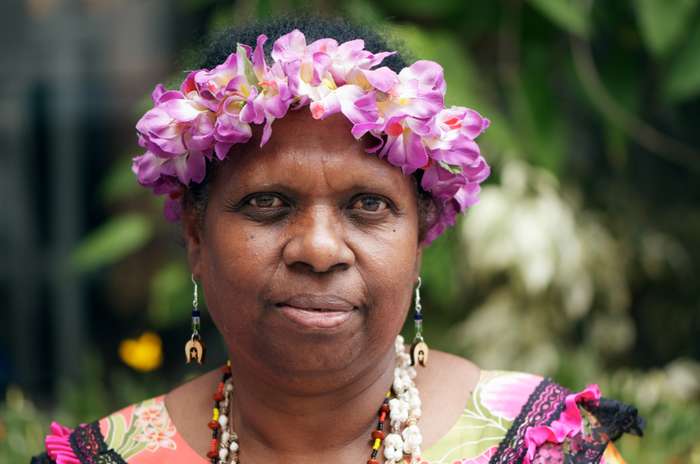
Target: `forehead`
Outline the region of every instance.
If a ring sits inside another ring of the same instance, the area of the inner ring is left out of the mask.
[[[231,152],[222,169],[222,180],[226,185],[226,189],[249,188],[282,183],[296,190],[318,191],[325,189],[340,191],[360,186],[375,187],[383,190],[392,189],[399,196],[410,196],[413,186],[411,179],[403,175],[400,169],[366,152],[367,143],[355,140],[350,131],[352,125],[343,115],[337,114],[323,120],[315,120],[303,109],[299,111],[291,111],[283,118],[273,123],[271,137],[265,146],[259,148],[259,132],[243,150]]]

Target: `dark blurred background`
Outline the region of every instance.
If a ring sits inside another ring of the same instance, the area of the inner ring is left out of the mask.
[[[126,404],[164,392],[197,372],[183,366],[182,345],[189,334],[191,286],[177,227],[164,222],[159,202],[134,182],[129,159],[139,153],[133,125],[147,107],[154,83],[179,81],[205,37],[223,28],[277,13],[300,11],[347,18],[376,26],[417,58],[436,60],[445,67],[448,103],[474,107],[493,121],[480,144],[495,173],[484,187],[481,203],[426,252],[423,272],[427,338],[430,345],[466,356],[484,367],[530,371],[551,376],[573,389],[598,381],[605,394],[636,404],[649,422],[645,439],[624,438],[619,448],[630,463],[700,463],[700,115],[700,0],[581,1],[577,0],[347,0],[343,2],[287,0],[5,0],[0,17],[2,76],[0,83],[3,207],[1,287],[5,303],[0,320],[0,462],[25,462],[40,449],[51,418],[70,424],[96,419]],[[225,359],[224,349],[208,318],[203,321],[212,366]]]

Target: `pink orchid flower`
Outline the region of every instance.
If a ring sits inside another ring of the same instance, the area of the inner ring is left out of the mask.
[[[420,121],[403,116],[390,118],[385,125],[385,131],[387,135],[386,142],[379,153],[380,158],[386,157],[389,162],[394,165],[400,167],[405,175],[410,175],[418,169],[427,166],[429,160],[427,151],[418,132],[422,130],[423,125]]]
[[[289,80],[289,87],[295,95],[305,96],[312,92],[312,89],[320,84],[331,63],[330,57],[325,53],[313,50],[321,46],[307,47],[304,34],[296,29],[275,41],[271,55],[274,61],[280,63]]]
[[[257,39],[256,47],[253,53],[252,68],[257,79],[260,90],[251,101],[241,119],[246,122],[253,122],[257,124],[265,123],[261,140],[260,147],[267,143],[271,134],[271,126],[273,121],[284,116],[287,112],[292,102],[293,94],[288,84],[288,79],[279,63],[275,63],[269,68],[266,62],[264,52],[264,44],[268,38],[262,33]]]
[[[382,52],[374,54],[364,49],[364,41],[361,39],[352,40],[338,45],[335,40],[329,39],[333,42],[324,42],[323,47],[319,49],[330,56],[331,63],[328,69],[338,87],[345,84],[349,81],[347,77],[352,70],[359,69],[369,70],[373,67],[378,65],[387,57],[395,54],[397,52]],[[313,43],[323,42],[324,38]]]
[[[398,79],[393,86],[385,91],[389,97],[379,102],[380,109],[387,119],[397,116],[406,115],[421,119],[428,119],[441,110],[444,105],[445,83],[442,74],[442,67],[433,61],[420,60],[409,67],[402,70],[398,75]]]

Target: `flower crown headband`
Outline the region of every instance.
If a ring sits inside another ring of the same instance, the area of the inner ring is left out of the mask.
[[[324,38],[307,45],[304,34],[296,29],[274,41],[271,67],[266,63],[263,46],[268,38],[262,34],[258,36],[255,49],[242,43],[224,62],[211,70],[205,69],[190,72],[178,90],[168,90],[159,83],[151,94],[155,106],[145,113],[136,125],[140,145],[147,151],[133,159],[132,169],[141,184],[166,197],[164,209],[166,218],[176,222],[181,216],[181,197],[188,184],[203,182],[207,160],[224,160],[233,145],[248,142],[252,135],[251,124],[264,124],[260,147],[269,140],[273,121],[307,105],[314,119],[322,119],[340,111],[353,125],[351,132],[357,140],[366,134],[377,140],[367,151],[402,169],[406,176],[423,169],[421,187],[432,196],[438,207],[438,216],[426,232],[423,243],[430,243],[448,227],[454,225],[456,216],[478,201],[479,185],[491,172],[474,139],[488,127],[490,121],[472,109],[455,106],[445,109],[444,98],[446,87],[441,66],[433,61],[420,60],[396,73],[385,66],[376,68],[391,52],[372,53],[364,49],[364,40],[358,39],[339,44],[335,39]]]

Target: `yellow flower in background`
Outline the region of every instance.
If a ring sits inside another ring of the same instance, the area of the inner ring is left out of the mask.
[[[138,339],[127,339],[122,341],[119,346],[119,355],[122,361],[133,369],[143,372],[151,371],[158,368],[162,363],[162,342],[160,337],[154,332],[146,331]]]

